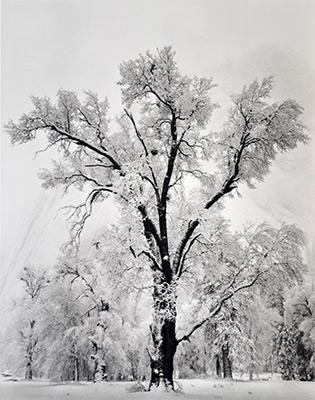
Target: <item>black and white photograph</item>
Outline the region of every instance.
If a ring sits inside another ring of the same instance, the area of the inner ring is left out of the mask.
[[[1,0],[1,221],[0,318],[0,400],[160,400],[164,399],[209,400],[315,400],[315,0]]]

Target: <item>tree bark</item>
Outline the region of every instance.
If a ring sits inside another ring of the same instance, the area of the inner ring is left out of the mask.
[[[95,357],[94,372],[94,382],[98,382],[105,381],[107,380],[106,365],[106,364],[103,358],[101,357],[97,357],[96,359]]]
[[[233,379],[232,374],[232,365],[229,352],[229,344],[227,343],[222,346],[222,352],[223,370],[223,378],[226,379]]]
[[[218,354],[215,356],[216,370],[216,375],[218,378],[222,378],[222,371],[221,366],[220,357]]]
[[[79,382],[80,377],[79,374],[79,359],[76,355],[74,358],[74,380],[75,382]]]
[[[94,383],[104,381],[108,380],[107,379],[106,366],[104,350],[95,342],[97,341],[92,341],[92,343],[94,350],[94,354],[90,356],[94,362],[94,364],[93,379]]]
[[[36,342],[33,337],[34,333],[34,329],[35,321],[31,319],[30,324],[30,334],[29,334],[27,347],[26,356],[27,361],[26,365],[25,380],[32,380],[33,376],[33,355],[36,344]]]
[[[149,387],[149,391],[153,386],[158,387],[162,383],[165,387],[174,390],[174,381],[173,377],[174,367],[174,357],[176,352],[177,346],[177,341],[175,333],[175,321],[168,321],[163,324],[161,328],[160,336],[161,337],[157,338],[157,333],[152,331],[152,336],[154,344],[154,354],[151,358],[151,378]]]
[[[32,368],[32,363],[29,361],[28,360],[26,367],[25,380],[32,380],[33,375]]]
[[[174,390],[174,382],[173,378],[174,366],[174,358],[177,348],[178,342],[176,338],[176,290],[175,286],[170,285],[164,282],[156,287],[153,294],[154,302],[154,310],[153,323],[151,327],[151,331],[153,344],[153,354],[150,354],[151,376],[149,387],[149,391],[153,387],[158,387],[161,383],[168,389]]]

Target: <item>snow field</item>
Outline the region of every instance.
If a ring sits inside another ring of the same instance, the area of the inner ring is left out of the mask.
[[[24,381],[16,382],[0,382],[0,400],[64,400],[68,399],[83,400],[141,400],[145,399],[154,400],[182,398],[184,400],[287,400],[315,400],[315,382],[299,382],[301,381],[287,382],[278,380],[272,381],[232,381],[228,382],[221,380],[204,379],[206,380],[196,379],[194,380],[181,380],[179,381],[185,391],[185,395],[177,393],[167,393],[159,389],[149,393],[145,392],[140,392],[132,393],[128,392],[133,383],[117,382],[66,384],[53,384],[48,381],[38,381],[28,382]]]

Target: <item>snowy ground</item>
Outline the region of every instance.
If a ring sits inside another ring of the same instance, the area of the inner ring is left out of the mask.
[[[280,380],[243,382],[239,381],[228,382],[224,381],[207,379],[201,380],[179,380],[186,394],[167,393],[159,391],[147,393],[143,392],[130,393],[128,390],[132,384],[126,383],[107,382],[95,384],[88,383],[74,384],[53,384],[47,381],[39,381],[27,382],[23,381],[15,382],[0,382],[0,400],[61,400],[71,399],[80,400],[141,400],[145,399],[154,400],[182,398],[186,400],[245,400],[249,399],[256,400],[315,400],[315,382],[285,382]]]

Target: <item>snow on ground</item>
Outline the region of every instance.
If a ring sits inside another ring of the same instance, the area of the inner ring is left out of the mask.
[[[148,393],[142,392],[132,393],[128,392],[133,383],[107,382],[94,384],[90,383],[70,384],[54,384],[47,381],[36,381],[28,382],[24,381],[12,382],[0,382],[0,400],[67,400],[71,399],[80,400],[142,400],[146,399],[153,400],[171,399],[196,400],[311,400],[315,400],[315,382],[285,382],[280,380],[266,381],[248,381],[244,382],[240,381],[227,382],[222,380],[204,379],[194,380],[181,380],[179,381],[185,391],[185,395],[176,393],[166,393],[159,390]]]

